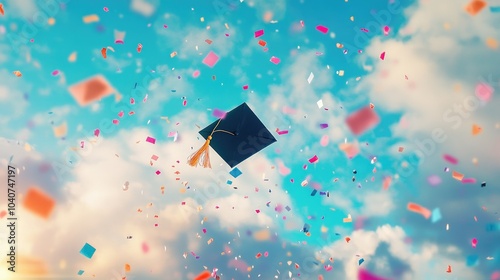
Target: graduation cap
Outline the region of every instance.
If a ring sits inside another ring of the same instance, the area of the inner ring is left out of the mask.
[[[225,117],[214,122],[199,132],[206,140],[205,144],[188,158],[188,164],[194,166],[201,165],[206,168],[211,168],[209,156],[209,146],[211,146],[231,168],[235,166],[276,141],[276,140],[245,102],[226,114]]]

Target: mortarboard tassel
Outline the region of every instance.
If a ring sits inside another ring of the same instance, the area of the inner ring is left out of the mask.
[[[216,129],[222,120],[223,119],[219,119],[218,123],[217,123],[212,132],[207,138],[206,141],[202,147],[188,158],[188,163],[189,165],[194,167],[201,163],[200,166],[201,165],[205,168],[211,168],[209,153],[210,142],[212,139],[212,135],[216,132],[222,132],[230,134],[234,136],[235,134],[228,131],[222,130],[216,130]]]
[[[211,168],[210,160],[209,155],[209,145],[212,138],[211,134],[210,136],[208,136],[206,141],[202,147],[196,152],[191,155],[188,159],[188,164],[191,166],[197,166],[201,159],[202,164],[204,168]]]

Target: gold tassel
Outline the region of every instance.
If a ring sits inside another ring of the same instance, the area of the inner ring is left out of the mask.
[[[188,164],[191,166],[196,166],[199,164],[203,166],[205,168],[211,168],[209,153],[210,142],[212,138],[212,136],[208,136],[206,141],[202,147],[188,158]]]

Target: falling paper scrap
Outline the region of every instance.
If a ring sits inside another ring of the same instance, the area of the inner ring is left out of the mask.
[[[31,212],[43,218],[47,219],[52,212],[55,205],[55,200],[47,194],[45,194],[40,188],[30,187],[27,192],[22,203],[22,206]]]
[[[85,106],[93,102],[111,94],[117,92],[102,75],[97,75],[88,79],[73,85],[69,87],[69,91],[80,106]]]
[[[67,132],[67,124],[68,123],[64,122],[62,124],[58,126],[54,126],[53,129],[54,136],[57,138],[62,138],[66,136]]]
[[[122,31],[114,30],[114,36],[116,45],[117,44],[124,44],[124,40],[126,33],[127,32]]]
[[[432,214],[430,210],[415,203],[408,203],[407,208],[410,211],[420,214],[426,218],[424,219],[428,219],[430,218]]]
[[[346,119],[346,123],[349,128],[354,135],[360,135],[367,130],[372,128],[378,124],[380,120],[374,109],[367,106],[349,115]]]
[[[203,63],[211,68],[215,66],[215,64],[219,61],[219,57],[213,52],[211,50],[203,60],[202,63]]]
[[[87,243],[85,243],[85,244],[80,251],[81,254],[86,257],[90,259],[92,258],[96,250],[94,247]]]

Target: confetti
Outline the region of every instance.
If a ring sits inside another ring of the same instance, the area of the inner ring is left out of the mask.
[[[316,26],[316,29],[320,32],[324,34],[328,33],[328,30],[330,30],[326,27],[321,25],[317,25],[319,26]]]
[[[85,244],[80,251],[80,255],[81,254],[86,257],[90,259],[92,258],[96,250],[94,247],[87,243],[85,243]]]
[[[313,75],[312,71],[307,79],[308,83],[311,84],[311,83],[314,78],[314,73]]]
[[[273,64],[277,64],[276,65],[280,63],[281,60],[279,58],[272,56],[270,60]]]
[[[372,128],[378,124],[380,120],[378,116],[373,109],[367,106],[349,115],[346,119],[346,123],[349,128],[354,135],[361,135],[367,130]]]
[[[260,36],[264,35],[264,30],[257,30],[259,31],[255,31],[254,36],[256,38],[260,37]]]
[[[99,18],[98,15],[94,14],[90,15],[88,15],[83,17],[83,22],[87,24],[90,23],[99,22]]]
[[[54,199],[40,189],[35,187],[28,188],[28,190],[23,199],[22,204],[23,207],[28,210],[32,213],[40,217],[47,219],[52,213],[56,203]]]
[[[476,15],[485,8],[487,4],[485,1],[481,0],[472,0],[465,8],[465,9],[470,15],[474,16]]]
[[[414,212],[422,215],[424,218],[429,219],[431,216],[431,211],[426,208],[419,205],[415,203],[408,203],[407,205],[407,209],[412,212]]]
[[[219,57],[213,52],[211,50],[203,60],[202,63],[206,65],[211,68],[214,67],[219,60]]]

